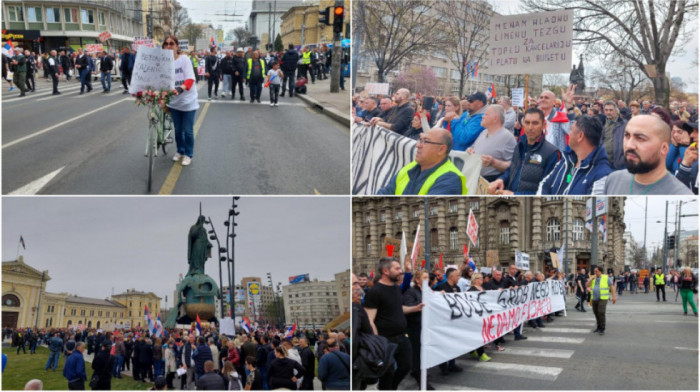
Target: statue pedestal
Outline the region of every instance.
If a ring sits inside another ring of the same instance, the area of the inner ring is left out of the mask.
[[[185,277],[178,287],[179,300],[168,319],[168,325],[181,324],[189,324],[196,321],[198,315],[201,321],[213,321],[218,323],[216,316],[216,312],[215,299],[218,295],[219,291],[217,284],[211,277],[203,274],[193,274]]]

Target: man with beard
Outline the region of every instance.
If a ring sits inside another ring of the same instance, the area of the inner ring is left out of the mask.
[[[407,336],[407,323],[405,314],[421,311],[423,307],[422,303],[412,306],[403,306],[402,293],[398,283],[403,274],[400,263],[395,258],[382,258],[378,265],[377,270],[381,277],[375,285],[369,289],[365,298],[364,306],[373,330],[376,334],[386,337],[389,341],[398,345],[394,356],[397,366],[387,371],[379,378],[378,390],[396,390],[404,377],[412,370],[412,351],[411,344]]]
[[[608,195],[659,195],[664,194],[685,195],[692,195],[691,191],[666,170],[665,162],[669,149],[671,134],[671,129],[669,125],[658,117],[647,115],[641,115],[632,118],[628,123],[624,135],[624,159],[627,170],[620,170],[610,174],[605,183],[604,193]]]

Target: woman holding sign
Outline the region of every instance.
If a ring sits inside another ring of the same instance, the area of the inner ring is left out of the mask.
[[[173,120],[177,150],[173,157],[173,161],[178,161],[182,158],[182,165],[186,166],[190,165],[193,155],[194,145],[194,134],[193,129],[196,112],[199,107],[197,99],[197,90],[193,88],[195,81],[195,75],[192,66],[192,64],[187,56],[179,53],[178,38],[172,35],[165,38],[162,45],[163,49],[173,50],[175,59],[174,64],[175,96],[171,98],[170,102],[168,105]]]

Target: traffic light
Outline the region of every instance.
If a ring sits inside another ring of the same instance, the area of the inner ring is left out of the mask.
[[[675,235],[669,235],[667,238],[668,243],[667,246],[668,249],[675,249]]]
[[[332,7],[326,7],[325,11],[319,11],[320,16],[319,17],[319,23],[322,23],[329,26],[331,25],[330,18],[330,11]]]
[[[334,16],[333,27],[334,33],[341,33],[343,32],[344,12],[344,6],[336,6],[334,9]]]

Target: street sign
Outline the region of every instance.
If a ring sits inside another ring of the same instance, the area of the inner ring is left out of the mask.
[[[247,286],[248,290],[249,296],[256,296],[260,295],[260,283],[256,282],[248,282]]]

